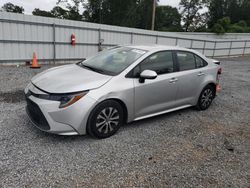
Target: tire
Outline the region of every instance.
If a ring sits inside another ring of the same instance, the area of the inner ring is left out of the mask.
[[[210,85],[207,85],[202,91],[199,97],[196,107],[199,110],[204,110],[208,109],[212,102],[215,97],[215,92],[214,88]]]
[[[102,102],[95,107],[91,113],[88,120],[87,127],[87,132],[92,136],[101,139],[109,137],[115,134],[123,124],[124,112],[122,106],[117,102],[113,100],[109,100]]]

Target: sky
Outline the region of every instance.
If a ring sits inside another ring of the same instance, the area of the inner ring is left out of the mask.
[[[0,7],[2,7],[4,3],[10,2],[16,5],[21,6],[25,9],[25,14],[32,14],[32,12],[35,8],[39,8],[39,9],[48,11],[52,9],[56,4],[57,0],[0,0]],[[159,4],[162,5],[170,5],[176,7],[177,7],[180,1],[181,0],[160,0]]]

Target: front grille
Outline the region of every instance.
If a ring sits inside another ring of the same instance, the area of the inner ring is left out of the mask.
[[[27,112],[32,121],[41,129],[44,130],[49,130],[50,128],[50,127],[45,117],[37,104],[32,101],[27,97],[26,96],[27,106]]]

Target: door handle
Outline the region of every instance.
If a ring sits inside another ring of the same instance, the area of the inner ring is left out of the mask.
[[[168,81],[171,83],[174,83],[179,80],[176,78],[172,78]]]
[[[202,76],[206,74],[202,72],[199,72],[197,76]]]

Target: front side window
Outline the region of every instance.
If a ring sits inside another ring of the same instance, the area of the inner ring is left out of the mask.
[[[135,61],[139,58],[146,53],[146,51],[127,47],[119,47],[104,51],[95,56],[92,57],[82,62],[80,65],[88,69],[101,73],[111,75],[116,75],[120,73]]]
[[[144,60],[136,67],[134,69],[134,76],[138,77],[141,72],[145,70],[151,70],[155,71],[158,75],[163,74],[170,73],[174,71],[174,66],[172,52],[170,51],[161,51],[163,52],[158,52],[148,57]]]
[[[194,55],[192,53],[186,52],[177,52],[176,55],[177,53],[177,58],[179,65],[179,69],[180,71],[191,70],[196,68],[196,64]]]

